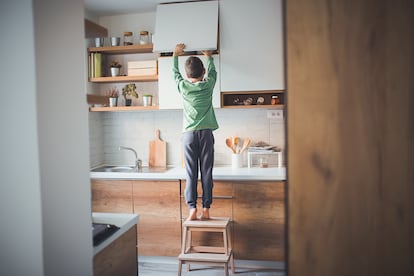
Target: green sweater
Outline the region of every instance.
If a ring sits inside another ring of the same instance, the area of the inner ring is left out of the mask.
[[[196,83],[192,83],[182,77],[178,67],[178,58],[176,55],[173,59],[173,70],[174,78],[177,84],[178,90],[183,99],[183,132],[196,130],[209,129],[214,130],[218,128],[218,124],[216,119],[214,110],[212,104],[212,97],[217,75],[215,68],[213,57],[208,57],[207,62],[207,77],[202,81]]]

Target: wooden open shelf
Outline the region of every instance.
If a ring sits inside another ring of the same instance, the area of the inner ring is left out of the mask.
[[[147,106],[149,107],[143,106],[118,106],[116,107],[90,107],[89,110],[91,112],[109,112],[128,111],[140,111],[157,110],[159,109],[158,106]]]
[[[153,51],[153,44],[147,44],[143,45],[137,44],[136,45],[120,46],[113,46],[93,47],[89,47],[88,50],[89,53],[93,52],[97,52],[107,54],[124,54],[145,53],[152,53]]]
[[[283,104],[279,104],[277,105],[239,105],[227,106],[223,106],[220,108],[227,109],[255,109],[259,108],[272,109],[283,109],[284,107],[284,105]]]
[[[262,91],[243,91],[225,92],[221,92],[221,108],[238,108],[242,109],[251,108],[266,108],[283,109],[285,100],[284,90],[266,90]],[[276,94],[279,98],[279,103],[272,105],[271,102],[271,97]],[[244,101],[249,98],[253,99],[250,105],[244,103]],[[264,101],[262,104],[258,104],[257,101],[259,97],[262,97]]]
[[[89,78],[89,81],[92,82],[106,83],[107,82],[151,82],[158,81],[158,75],[152,75],[148,76],[126,76],[106,77],[99,77]]]

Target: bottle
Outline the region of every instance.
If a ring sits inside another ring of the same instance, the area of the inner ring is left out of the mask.
[[[145,44],[149,44],[149,35],[148,31],[141,31],[140,34],[140,44],[143,45]]]
[[[131,32],[124,32],[124,37],[123,35],[124,42],[124,46],[133,45],[133,33]]]

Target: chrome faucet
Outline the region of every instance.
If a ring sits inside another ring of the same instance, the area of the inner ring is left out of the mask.
[[[121,146],[120,145],[119,150],[125,149],[123,150],[129,150],[133,152],[135,156],[135,164],[134,169],[141,169],[142,167],[142,160],[138,158],[137,152],[132,148],[128,147]]]

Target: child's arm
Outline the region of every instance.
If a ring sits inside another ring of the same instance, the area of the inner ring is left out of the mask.
[[[181,43],[179,44],[177,44],[173,52],[173,56],[178,56],[183,54],[184,53],[185,45],[186,44]]]
[[[179,90],[180,85],[179,85],[184,79],[181,74],[179,70],[178,61],[178,56],[184,53],[185,44],[181,43],[179,44],[177,44],[173,52],[173,66],[172,70],[174,79],[177,84]]]
[[[216,80],[217,76],[217,74],[214,63],[213,56],[212,58],[213,51],[209,50],[202,50],[204,51],[200,51],[207,57],[207,79],[214,84]]]
[[[213,53],[213,51],[209,50],[202,50],[204,51],[200,51],[207,57],[210,57]]]

